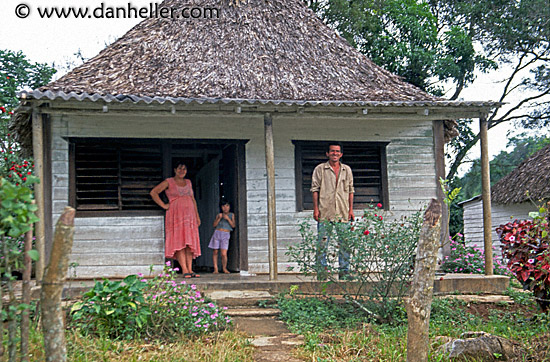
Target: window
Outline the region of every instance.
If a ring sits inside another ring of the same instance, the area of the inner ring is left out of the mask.
[[[343,153],[342,162],[350,166],[353,172],[355,193],[354,198],[354,209],[364,208],[373,203],[382,203],[384,208],[388,210],[389,204],[388,187],[386,165],[386,150],[387,142],[340,142],[343,146]],[[297,207],[298,211],[313,209],[312,195],[310,191],[312,174],[314,169],[319,163],[327,162],[326,153],[327,141],[293,141],[295,148],[295,160]]]
[[[71,184],[70,191],[71,203],[78,211],[117,211],[158,210],[158,206],[154,203],[149,195],[150,190],[164,179],[162,173],[163,167],[162,146],[160,141],[151,140],[97,139],[70,139],[70,176]]]

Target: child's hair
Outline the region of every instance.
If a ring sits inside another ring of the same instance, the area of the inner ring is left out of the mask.
[[[229,205],[230,207],[230,202],[226,199],[222,198],[220,202],[220,207],[224,206],[225,205]]]

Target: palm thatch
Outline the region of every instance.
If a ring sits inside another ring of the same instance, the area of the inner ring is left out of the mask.
[[[507,204],[524,202],[530,199],[535,200],[550,200],[550,145],[540,150],[524,161],[515,169],[492,186],[491,195],[492,201],[503,204]]]
[[[237,7],[229,0],[198,0],[190,2],[183,0],[166,0],[160,6],[180,10],[185,7],[214,8],[219,9],[219,18],[203,19],[164,19],[150,18],[140,23],[96,56],[56,81],[44,86],[42,90],[97,94],[200,98],[227,98],[281,100],[429,101],[435,98],[376,65],[328,27],[299,0],[251,0]]]

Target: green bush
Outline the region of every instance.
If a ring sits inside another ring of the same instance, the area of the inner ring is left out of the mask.
[[[130,339],[140,336],[140,331],[147,322],[150,311],[144,304],[144,290],[147,286],[147,282],[142,281],[135,275],[130,275],[123,280],[114,282],[107,280],[97,282],[92,289],[84,294],[82,302],[78,302],[73,305],[71,310],[73,323],[85,333],[114,338]]]
[[[302,241],[290,247],[287,253],[290,261],[298,264],[298,270],[306,275],[321,275],[342,288],[342,293],[378,321],[391,322],[403,316],[402,299],[408,290],[414,266],[414,256],[422,223],[421,213],[418,212],[408,218],[388,220],[380,203],[365,210],[363,215],[349,228],[345,224],[325,222],[325,227],[330,238],[328,245],[318,242],[317,234],[308,222],[303,222],[300,226]],[[346,276],[346,280],[355,279],[356,283],[342,283],[338,277],[338,248],[346,248],[350,255],[350,274]],[[317,262],[317,255],[322,253],[326,254],[327,264],[326,269],[322,270]]]
[[[195,285],[175,281],[175,270],[166,268],[165,272],[150,280],[142,279],[143,275],[130,275],[121,282],[113,282],[106,280],[102,282],[97,282],[93,288],[83,295],[83,300],[74,304],[71,310],[71,324],[80,329],[83,333],[116,339],[148,338],[152,339],[175,340],[183,334],[190,335],[200,335],[224,329],[231,323],[231,319],[211,301],[203,297]]]
[[[293,332],[303,334],[306,332],[321,332],[328,329],[341,329],[349,327],[355,327],[367,318],[361,311],[349,304],[342,303],[337,301],[333,298],[317,298],[313,297],[303,298],[283,293],[277,297],[277,305],[281,312],[280,319],[284,321],[289,325]]]

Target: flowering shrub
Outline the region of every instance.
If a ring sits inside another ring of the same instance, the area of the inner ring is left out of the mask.
[[[227,328],[233,321],[213,302],[202,296],[195,285],[175,280],[175,269],[170,269],[168,264],[166,270],[151,280],[143,279],[143,275],[130,275],[121,282],[111,282],[107,280],[101,282],[97,282],[92,290],[84,294],[82,301],[74,304],[71,310],[72,319],[71,323],[85,333],[113,338],[144,338],[170,340],[178,339],[182,334],[191,335],[199,335]]]
[[[463,234],[457,233],[454,237],[450,238],[451,255],[445,256],[441,268],[444,272],[453,273],[478,274],[484,274],[485,262],[484,249],[476,246],[478,245],[467,246],[463,238]],[[501,275],[507,275],[508,271],[506,267],[499,256],[494,254],[493,257],[494,273]],[[497,250],[496,249],[493,245],[493,250]]]
[[[503,254],[508,260],[507,266],[510,271],[519,281],[523,285],[524,289],[532,291],[540,307],[545,312],[550,311],[550,254],[549,245],[550,241],[549,230],[550,213],[549,215],[550,202],[544,207],[540,207],[538,212],[533,212],[528,215],[534,220],[516,220],[499,226],[496,230],[502,244]]]
[[[342,288],[344,295],[358,303],[379,321],[390,322],[399,315],[402,298],[407,292],[414,265],[414,256],[422,222],[420,211],[410,217],[394,220],[387,218],[381,204],[372,205],[364,211],[364,215],[352,224],[323,222],[326,232],[329,237],[329,243],[318,242],[318,236],[307,221],[300,224],[301,243],[289,247],[287,254],[290,261],[297,263],[299,271],[307,275],[317,274]],[[349,252],[349,275],[339,275],[338,254],[339,249]],[[318,255],[326,255],[326,265],[319,265]],[[341,280],[357,280],[356,284],[340,283]]]

